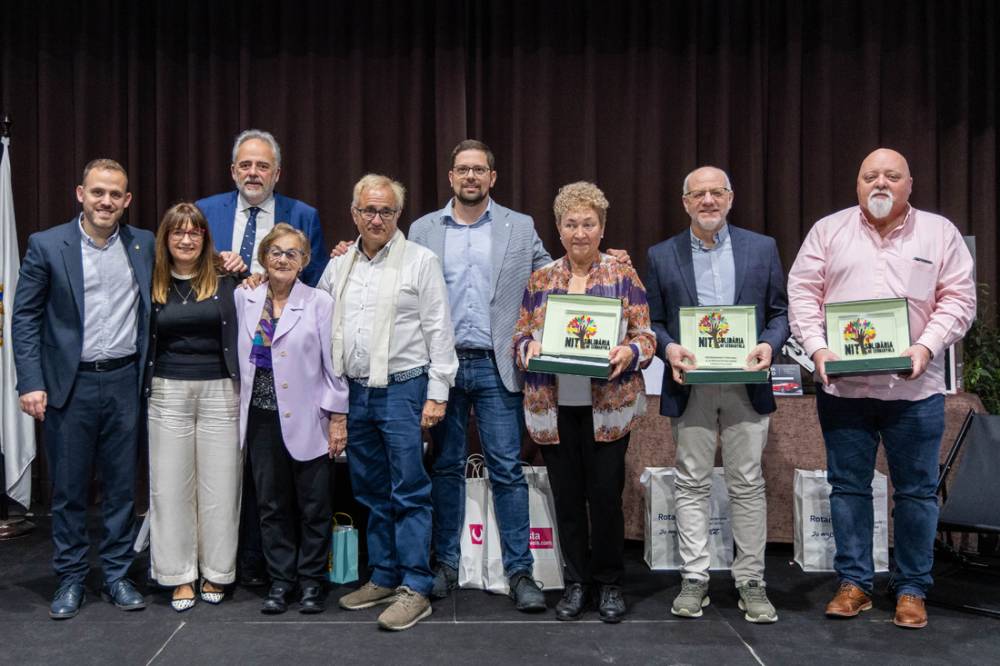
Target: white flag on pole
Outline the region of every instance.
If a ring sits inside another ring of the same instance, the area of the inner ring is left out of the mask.
[[[0,162],[0,265],[0,445],[4,456],[6,487],[6,495],[28,509],[30,503],[31,491],[30,465],[35,456],[35,443],[34,426],[32,418],[20,410],[17,391],[11,332],[12,304],[20,267],[11,182],[11,173],[8,138],[2,138],[2,158]]]

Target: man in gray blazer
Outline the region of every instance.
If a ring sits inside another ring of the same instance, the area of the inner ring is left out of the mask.
[[[437,561],[432,597],[444,599],[457,584],[461,527],[464,521],[464,496],[467,426],[470,407],[474,409],[496,509],[504,569],[508,578],[511,597],[520,611],[534,612],[545,611],[545,599],[532,574],[533,560],[529,547],[528,494],[520,463],[523,376],[515,369],[510,346],[523,292],[531,273],[551,260],[535,230],[532,218],[497,204],[489,195],[497,177],[494,155],[486,144],[471,139],[460,142],[453,150],[448,178],[455,195],[442,209],[428,214],[412,223],[408,239],[432,250],[442,260],[460,367],[450,395],[445,419],[433,430],[435,457],[432,475],[434,514],[433,546]]]

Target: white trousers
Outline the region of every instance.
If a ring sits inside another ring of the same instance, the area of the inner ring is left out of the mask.
[[[763,580],[767,513],[764,479],[761,468],[762,453],[767,440],[769,416],[759,414],[754,410],[744,385],[693,385],[684,415],[672,419],[672,430],[676,446],[675,510],[683,577],[707,582],[710,557],[708,546],[709,502],[712,475],[718,441],[721,439],[724,474],[730,501],[732,529],[736,550],[732,571],[737,587],[751,580]]]
[[[242,476],[242,453],[239,443],[239,394],[237,381],[229,379],[207,380],[178,380],[153,377],[148,411],[149,436],[151,565],[154,578],[162,585],[174,586],[195,581],[200,575],[216,584],[230,584],[235,577]]]

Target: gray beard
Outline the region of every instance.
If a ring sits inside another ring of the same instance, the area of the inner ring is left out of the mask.
[[[891,192],[887,192],[873,191],[868,198],[867,205],[869,213],[877,219],[882,219],[888,216],[894,203],[894,198]],[[887,197],[876,197],[875,194],[885,194]]]

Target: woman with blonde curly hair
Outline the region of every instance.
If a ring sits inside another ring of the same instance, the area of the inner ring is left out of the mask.
[[[554,201],[556,223],[566,255],[534,272],[526,288],[514,336],[514,347],[519,366],[526,369],[529,359],[540,354],[541,342],[534,336],[543,329],[548,294],[584,294],[621,299],[622,325],[618,344],[608,352],[612,371],[607,379],[593,379],[579,375],[526,372],[524,395],[524,410],[528,432],[541,446],[555,500],[559,541],[565,564],[565,593],[555,609],[558,620],[577,620],[588,605],[592,587],[596,587],[600,620],[611,623],[620,622],[627,610],[620,586],[623,573],[624,522],[621,497],[625,475],[625,455],[631,429],[645,410],[645,393],[641,369],[649,364],[656,351],[644,286],[631,266],[600,252],[609,204],[602,191],[593,183],[577,182],[562,187]]]

